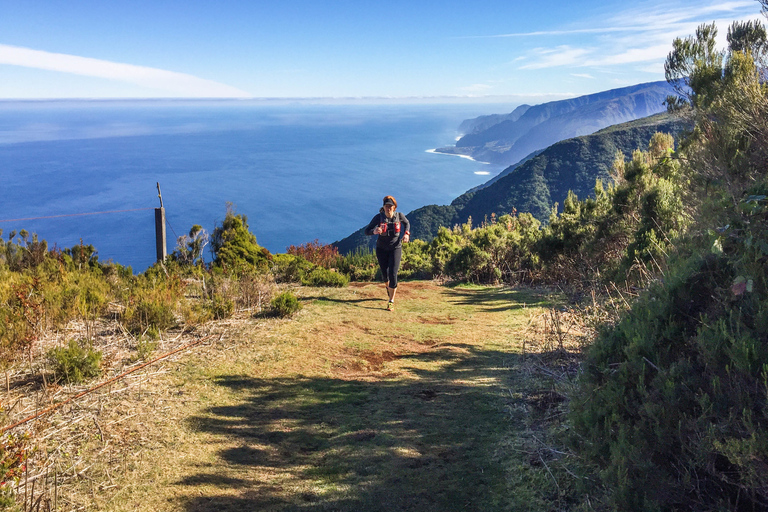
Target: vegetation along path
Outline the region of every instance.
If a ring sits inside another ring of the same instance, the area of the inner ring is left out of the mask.
[[[521,425],[514,421],[515,401],[525,394],[519,372],[523,340],[532,317],[547,308],[547,295],[505,288],[445,287],[427,281],[402,283],[395,313],[386,312],[382,285],[366,283],[339,289],[299,288],[304,308],[291,320],[253,319],[232,325],[226,340],[177,360],[172,371],[159,378],[164,391],[148,401],[162,412],[144,417],[152,433],[135,440],[149,449],[127,465],[109,492],[80,490],[92,508],[108,510],[273,511],[392,511],[509,510],[527,498],[514,490],[520,453],[511,447]]]

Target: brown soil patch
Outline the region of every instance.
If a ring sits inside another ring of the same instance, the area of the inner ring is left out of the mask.
[[[370,351],[364,351],[357,355],[366,361],[372,371],[381,371],[384,365],[384,363],[396,360],[399,356],[390,351],[385,351],[381,353],[378,353]]]

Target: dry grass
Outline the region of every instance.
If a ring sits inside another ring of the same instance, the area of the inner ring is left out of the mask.
[[[520,423],[516,411],[532,405],[539,388],[521,392],[533,371],[523,355],[523,343],[531,354],[534,340],[543,345],[548,334],[537,327],[551,309],[544,294],[499,288],[450,288],[427,282],[408,282],[398,290],[396,313],[387,312],[382,284],[354,284],[344,289],[296,289],[305,307],[293,319],[256,318],[245,312],[231,320],[206,324],[200,331],[169,333],[158,352],[210,334],[207,342],[157,363],[20,428],[32,431],[37,449],[18,488],[29,510],[164,510],[205,511],[510,510],[524,502],[516,495],[521,456],[514,441],[529,425]],[[78,390],[46,387],[36,376],[34,362],[25,372],[14,373],[4,403],[20,402],[6,412],[6,423]],[[105,325],[100,335],[114,347],[108,357],[113,375],[128,366],[134,341]],[[553,398],[542,394],[539,403]]]

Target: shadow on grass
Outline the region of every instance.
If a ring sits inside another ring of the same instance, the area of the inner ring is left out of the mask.
[[[533,306],[540,307],[547,307],[556,303],[544,295],[530,290],[507,288],[485,288],[461,287],[457,286],[449,288],[452,299],[455,304],[473,306],[488,312],[499,312],[520,309]]]
[[[402,511],[423,512],[511,510],[504,463],[498,455],[499,443],[510,429],[501,392],[520,356],[496,351],[481,351],[472,346],[456,345],[421,354],[407,355],[404,363],[419,379],[371,381],[318,378],[263,379],[231,374],[215,381],[243,398],[237,405],[211,407],[202,415],[189,419],[191,429],[216,435],[227,446],[219,451],[221,475],[199,474],[178,483],[196,487],[182,502],[186,511]]]
[[[332,298],[325,296],[314,299],[320,302],[329,302],[347,305],[354,307],[365,309],[370,309],[374,310],[383,308],[381,306],[375,307],[363,305],[365,303],[376,303],[385,304],[386,300],[385,296],[381,298],[369,298],[347,299]]]

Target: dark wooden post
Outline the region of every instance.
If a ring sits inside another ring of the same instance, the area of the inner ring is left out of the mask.
[[[157,262],[164,262],[167,256],[166,235],[166,224],[165,211],[160,190],[159,183],[157,183],[158,195],[160,202],[160,208],[155,208],[155,221],[156,243]]]

